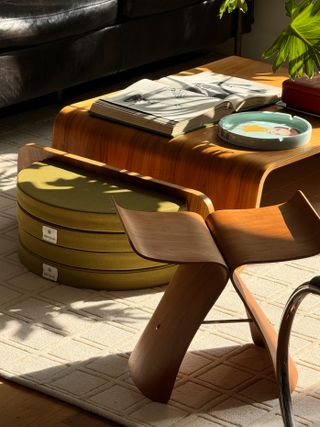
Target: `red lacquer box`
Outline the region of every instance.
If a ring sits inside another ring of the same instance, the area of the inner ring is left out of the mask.
[[[292,80],[289,79],[284,81],[282,87],[282,100],[287,106],[295,109],[317,114],[320,114],[320,75],[318,74],[311,79],[303,77]]]

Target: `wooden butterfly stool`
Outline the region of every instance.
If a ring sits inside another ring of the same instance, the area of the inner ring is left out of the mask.
[[[266,347],[276,372],[277,334],[255,299],[240,278],[240,271],[245,264],[260,263],[289,260],[311,256],[320,253],[320,219],[316,212],[302,193],[298,191],[289,201],[283,204],[267,207],[236,210],[222,210],[211,213],[204,219],[199,214],[192,212],[169,213],[132,211],[116,206],[117,210],[134,249],[141,256],[151,260],[179,264],[178,268],[129,359],[129,369],[134,382],[144,395],[155,401],[165,402],[169,400],[180,365],[192,339],[206,315],[218,298],[225,287],[229,278],[243,302],[251,320],[250,325],[251,334],[255,344]],[[293,361],[289,358],[290,389],[294,390],[297,380],[297,372]]]

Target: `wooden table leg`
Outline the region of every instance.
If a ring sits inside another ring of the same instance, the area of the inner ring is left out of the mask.
[[[169,400],[180,365],[190,343],[206,315],[225,287],[228,280],[227,271],[217,264],[207,263],[190,264],[180,265],[177,270],[150,321],[143,333],[132,353],[129,360],[129,367],[132,378],[142,393],[154,401],[165,402]]]

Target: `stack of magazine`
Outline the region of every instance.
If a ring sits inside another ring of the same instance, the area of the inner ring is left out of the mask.
[[[182,75],[172,75],[156,81],[144,79],[113,95],[108,95],[101,97],[94,101],[90,109],[90,113],[96,116],[108,119],[168,136],[176,136],[217,122],[223,117],[231,113],[253,109],[277,102],[280,97],[280,89],[275,87],[236,77],[206,71],[198,74]]]

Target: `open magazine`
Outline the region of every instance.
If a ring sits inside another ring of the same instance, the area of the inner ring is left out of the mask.
[[[226,115],[235,112],[258,108],[278,101],[280,96],[280,89],[275,87],[208,71],[197,74],[183,76],[177,75],[168,76],[157,81],[143,79],[116,94],[104,96],[98,99],[92,104],[90,112],[95,115],[169,136],[174,136],[200,128],[217,122]]]

